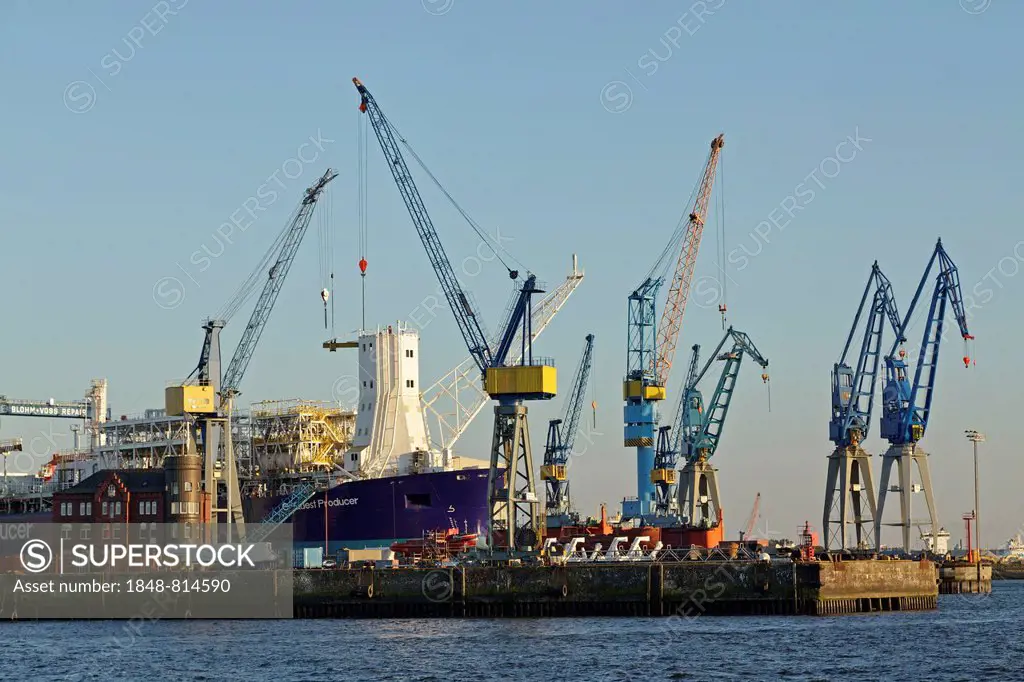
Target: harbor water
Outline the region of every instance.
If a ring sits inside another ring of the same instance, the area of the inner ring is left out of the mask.
[[[597,680],[819,680],[940,679],[946,682],[986,679],[1020,679],[1024,648],[1019,626],[1024,620],[1024,581],[995,581],[991,595],[941,595],[938,611],[819,617],[564,618],[560,619],[448,620],[159,621],[139,624],[136,632],[125,622],[3,622],[0,627],[5,653],[0,659],[0,679],[65,680],[138,680],[143,679],[268,682],[315,682],[337,679],[425,682],[576,679]]]

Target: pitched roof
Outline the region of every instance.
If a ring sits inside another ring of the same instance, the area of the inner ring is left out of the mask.
[[[164,469],[116,469],[98,471],[72,487],[61,492],[73,494],[95,493],[101,485],[106,482],[112,473],[116,474],[130,492],[164,491],[165,487]]]

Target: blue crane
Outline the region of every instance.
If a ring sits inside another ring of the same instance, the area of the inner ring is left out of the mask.
[[[664,425],[659,428],[653,468],[650,475],[655,488],[656,495],[653,507],[654,516],[671,525],[675,523],[678,509],[677,496],[676,467],[683,442],[693,438],[693,430],[699,427],[703,410],[703,399],[696,387],[699,371],[700,346],[696,343],[693,348],[681,398],[678,402],[675,417],[671,424],[676,425],[674,434],[672,425]],[[684,436],[684,429],[691,431]]]
[[[719,134],[712,140],[701,178],[697,185],[691,210],[681,220],[665,248],[644,280],[628,297],[627,342],[627,367],[623,385],[624,409],[624,446],[637,448],[637,498],[623,501],[623,517],[637,517],[649,512],[655,500],[655,487],[650,481],[656,453],[655,430],[659,420],[657,404],[666,397],[665,389],[672,366],[691,285],[724,136]],[[675,253],[675,265],[659,322],[656,311],[656,296],[667,277]]]
[[[939,238],[901,326],[898,338],[886,358],[886,383],[883,394],[883,412],[881,420],[881,434],[890,444],[899,446],[918,442],[924,436],[930,414],[947,302],[951,306],[962,337],[966,344],[975,338],[969,333],[957,268],[946,252]],[[904,351],[896,351],[904,340],[917,305],[929,280],[929,275],[936,262],[938,267],[912,385],[909,381]],[[970,357],[965,353],[963,359],[965,366],[970,366]]]
[[[911,549],[911,528],[915,523],[911,514],[912,492],[924,492],[932,534],[939,532],[939,524],[927,456],[916,444],[924,437],[930,416],[947,303],[951,308],[966,346],[974,337],[969,333],[957,267],[946,253],[939,238],[901,326],[898,338],[886,358],[886,382],[882,396],[881,435],[891,444],[883,458],[875,523],[876,549],[880,548],[882,542],[881,531],[884,508],[893,466],[897,469],[898,483],[891,488],[900,498],[900,523],[888,523],[900,527],[904,552]],[[898,346],[906,336],[915,311],[936,264],[937,270],[912,384],[909,379],[906,352]],[[921,487],[912,483],[912,470],[916,462]],[[970,356],[966,351],[963,359],[966,368],[970,365]]]
[[[360,96],[359,110],[367,115],[391,172],[470,353],[481,371],[486,392],[496,400],[493,444],[489,474],[489,505],[492,511],[488,535],[491,550],[499,548],[511,554],[535,549],[540,543],[539,514],[524,400],[549,399],[555,396],[556,369],[545,361],[534,362],[532,350],[532,296],[543,292],[533,274],[529,274],[521,288],[495,348],[491,348],[474,303],[459,281],[444,249],[402,153],[399,141],[407,145],[384,114],[373,96],[357,77],[352,80]],[[517,331],[522,328],[522,357],[520,366],[505,366]],[[520,277],[518,271],[509,269],[509,277],[515,281]]]
[[[679,420],[672,449],[686,461],[682,470],[685,483],[683,499],[689,502],[686,514],[691,525],[696,525],[699,509],[706,527],[722,519],[715,470],[708,463],[720,444],[743,358],[747,355],[762,368],[762,382],[768,384],[768,359],[761,354],[747,334],[730,326],[702,369],[697,373],[699,347],[695,347],[683,395],[685,403],[676,411]],[[725,361],[707,409],[697,387],[715,361]],[[701,489],[708,490],[708,501],[704,501]],[[731,339],[733,345],[726,352],[722,350]],[[667,491],[666,496],[670,501],[675,491]],[[715,522],[710,512],[709,502],[714,508]],[[705,486],[701,486],[701,478],[705,479]]]
[[[868,434],[881,355],[883,322],[887,319],[895,335],[897,344],[901,343],[902,322],[897,308],[891,284],[875,260],[840,359],[833,367],[832,378],[832,415],[829,426],[830,439],[838,447],[854,445],[865,440]],[[848,363],[857,329],[867,306],[866,322],[855,369]]]
[[[881,343],[886,319],[900,344],[902,323],[891,285],[876,261],[873,265],[839,361],[834,364],[831,376],[832,402],[829,436],[836,447],[829,458],[825,493],[823,519],[824,547],[842,549],[847,547],[847,530],[852,521],[856,535],[856,547],[869,542],[867,535],[873,525],[863,515],[865,503],[873,519],[877,516],[872,477],[870,456],[860,445],[868,436],[872,414],[881,357]],[[863,318],[864,322],[863,334],[857,351],[854,341]],[[848,517],[852,507],[853,519]]]
[[[572,453],[578,430],[591,369],[594,339],[594,334],[587,334],[584,349],[572,383],[572,389],[565,402],[562,418],[549,421],[548,436],[541,471],[541,478],[546,481],[546,513],[548,526],[566,525],[570,520],[570,504],[569,483],[567,477],[567,465],[569,457]]]

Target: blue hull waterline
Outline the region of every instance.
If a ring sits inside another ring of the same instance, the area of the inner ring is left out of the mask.
[[[485,534],[488,522],[487,493],[488,471],[480,469],[465,469],[346,482],[327,491],[318,493],[293,514],[291,521],[295,547],[313,546],[326,547],[328,554],[344,548],[388,547],[392,542],[422,538],[425,532],[445,529],[456,526],[460,532]],[[244,501],[244,514],[247,522],[259,521],[283,501],[283,497],[248,499]]]

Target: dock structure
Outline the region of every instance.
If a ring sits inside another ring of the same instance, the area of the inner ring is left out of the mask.
[[[992,590],[993,566],[989,563],[983,563],[958,561],[960,562],[946,562],[938,566],[939,594],[989,594]]]
[[[492,566],[476,565],[451,567],[332,570],[297,570],[294,576],[294,616],[302,618],[481,617],[620,616],[657,616],[687,619],[703,615],[818,615],[936,609],[938,590],[936,565],[929,561],[876,560],[834,561],[757,561],[612,562],[553,566]]]

